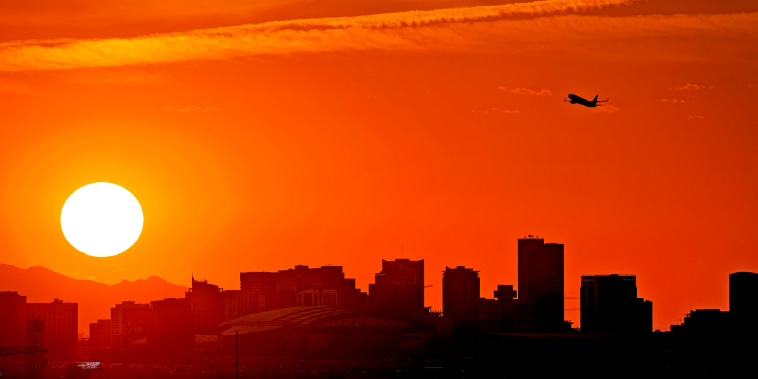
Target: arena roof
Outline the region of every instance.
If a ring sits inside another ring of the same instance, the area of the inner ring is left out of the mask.
[[[221,335],[249,334],[289,327],[332,326],[371,326],[380,327],[384,326],[403,327],[417,327],[427,329],[431,327],[423,322],[396,315],[391,315],[350,308],[332,307],[292,307],[256,313],[225,322],[219,325],[224,329]]]

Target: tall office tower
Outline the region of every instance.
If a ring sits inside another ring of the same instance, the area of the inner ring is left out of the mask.
[[[25,334],[26,328],[26,296],[21,296],[16,292],[4,291],[0,291],[0,347],[17,347],[24,346],[26,342]]]
[[[216,334],[216,325],[224,321],[224,310],[222,296],[223,290],[216,285],[210,284],[206,281],[198,281],[192,277],[192,285],[188,292],[186,292],[185,297],[189,302],[192,313],[194,325],[193,329],[195,334],[202,335]]]
[[[454,269],[447,267],[443,274],[443,315],[446,317],[452,317],[455,325],[468,324],[477,321],[477,305],[479,301],[480,289],[480,279],[477,271],[461,266]]]
[[[581,332],[604,333],[648,333],[652,331],[652,302],[637,297],[636,277],[632,275],[622,275],[613,274],[607,275],[581,276],[580,304],[581,314]]]
[[[530,235],[518,241],[518,291],[519,297],[516,303],[516,315],[521,318],[514,321],[522,327],[520,331],[543,332],[557,332],[563,329],[564,321],[564,245],[555,243],[544,243],[544,239]]]
[[[744,330],[748,329],[752,331],[758,330],[758,324],[756,323],[758,312],[758,273],[746,272],[737,272],[729,275],[729,312],[735,323],[735,327]]]
[[[125,301],[111,308],[111,347],[116,348],[129,348],[134,341],[146,337],[150,318],[150,304],[139,304],[132,301]]]
[[[60,352],[73,352],[76,346],[78,335],[78,303],[66,303],[59,299],[55,299],[50,303],[27,303],[27,318],[37,318],[44,321],[44,340],[51,353]]]
[[[382,260],[382,271],[375,275],[375,283],[369,285],[369,301],[372,306],[384,312],[420,319],[424,313],[424,260],[414,261],[407,259],[397,259],[393,261]]]
[[[308,266],[298,265],[294,269],[282,270],[275,272],[246,272],[240,273],[241,289],[242,295],[251,302],[251,312],[257,312],[299,306],[334,306],[359,307],[365,305],[365,294],[355,287],[355,279],[349,279],[345,277],[341,266],[326,266],[318,268],[309,268]]]

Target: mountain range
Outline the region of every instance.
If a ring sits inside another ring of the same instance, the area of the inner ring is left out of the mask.
[[[110,319],[110,309],[115,305],[124,301],[134,301],[138,303],[147,303],[153,300],[160,300],[166,298],[183,298],[188,287],[173,284],[159,277],[153,276],[146,279],[131,281],[124,280],[119,283],[111,285],[90,280],[74,279],[46,268],[38,266],[31,267],[24,269],[8,264],[0,264],[0,291],[14,291],[27,298],[27,303],[44,303],[51,302],[56,298],[66,302],[73,302],[78,303],[78,326],[79,334],[89,335],[89,324],[95,322],[99,319]]]

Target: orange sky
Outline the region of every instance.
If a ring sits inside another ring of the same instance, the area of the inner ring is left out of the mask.
[[[24,267],[41,265],[70,276],[112,283],[155,275],[188,286],[190,273],[232,290],[240,287],[238,272],[287,269],[296,265],[341,265],[365,292],[384,258],[426,259],[427,305],[441,309],[441,273],[446,266],[464,265],[480,271],[483,296],[491,297],[497,284],[517,284],[516,240],[528,232],[565,245],[566,318],[578,323],[580,275],[620,273],[637,275],[638,295],[654,302],[654,327],[666,330],[692,308],[728,308],[728,273],[758,270],[754,233],[758,226],[758,107],[758,5],[753,1],[551,1],[530,3],[455,0],[418,1],[283,1],[201,0],[161,1],[87,0],[68,1],[36,0],[0,5],[0,262]],[[78,187],[103,180],[128,188],[142,203],[146,221],[140,241],[120,256],[99,259],[79,253],[64,240],[59,221],[63,201]],[[591,109],[561,102],[568,93],[611,99],[606,107]]]

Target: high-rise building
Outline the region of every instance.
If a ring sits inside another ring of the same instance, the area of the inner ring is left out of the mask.
[[[758,331],[758,323],[754,320],[758,319],[758,273],[748,272],[737,272],[729,275],[729,312],[737,328],[744,331],[748,330],[753,332]]]
[[[740,313],[751,314],[754,316],[758,314],[758,273],[748,272],[736,272],[729,275],[729,301],[730,307],[729,311],[733,314],[742,314]]]
[[[4,291],[0,291],[0,347],[15,347],[24,346],[26,342],[25,336],[26,324],[26,296],[21,296],[16,292]]]
[[[408,259],[397,259],[393,261],[382,260],[382,271],[375,275],[375,283],[369,285],[369,300],[371,306],[388,313],[405,316],[416,319],[420,319],[424,313],[424,260],[412,261]]]
[[[275,272],[240,272],[241,291],[245,301],[250,303],[251,313],[298,306],[334,306],[359,307],[365,305],[366,295],[355,287],[355,279],[346,279],[341,266],[326,266],[318,268],[309,268],[308,266],[298,265],[294,269],[282,270]]]
[[[192,285],[184,297],[189,301],[194,325],[194,333],[200,335],[207,335],[216,333],[216,325],[224,321],[224,311],[222,294],[223,290],[216,285],[210,284],[206,281],[195,280],[193,276],[192,281]]]
[[[134,341],[146,337],[150,318],[150,304],[139,304],[132,301],[125,301],[111,308],[111,346],[115,348],[129,348]]]
[[[581,310],[581,332],[604,333],[647,333],[652,332],[652,302],[637,297],[636,275],[605,275],[581,276],[580,304]]]
[[[59,299],[55,299],[50,303],[27,303],[27,318],[37,318],[44,321],[44,337],[45,345],[49,348],[51,353],[60,352],[73,352],[76,346],[78,335],[78,303],[66,303]]]
[[[452,317],[455,325],[468,324],[477,321],[477,304],[480,298],[480,279],[477,271],[461,266],[459,266],[454,269],[447,267],[443,274],[443,315],[447,317]]]
[[[555,243],[544,243],[544,239],[530,235],[525,238],[518,240],[518,299],[515,303],[514,311],[518,319],[513,321],[525,332],[554,332],[561,331],[564,327],[564,245]]]

